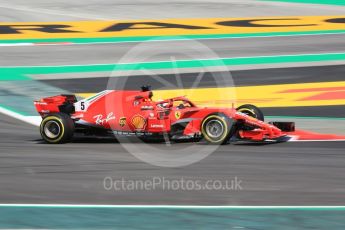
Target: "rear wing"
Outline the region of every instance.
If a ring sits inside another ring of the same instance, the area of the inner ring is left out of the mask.
[[[43,98],[39,100],[35,100],[34,103],[35,106],[37,111],[42,117],[48,114],[60,112],[68,114],[74,113],[75,112],[74,103],[78,101],[75,95],[67,95],[64,94],[60,95]]]

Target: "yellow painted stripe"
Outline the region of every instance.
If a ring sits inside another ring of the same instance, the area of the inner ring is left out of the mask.
[[[256,86],[234,87],[214,88],[192,89],[160,90],[153,91],[154,95],[154,100],[156,100],[185,95],[192,101],[201,106],[231,107],[234,102],[234,106],[249,103],[254,104],[260,107],[282,107],[305,106],[317,106],[340,105],[345,105],[345,81],[339,82],[308,83]],[[91,93],[82,93],[78,96],[85,97],[95,95]],[[321,97],[322,99],[306,99],[311,97]],[[337,98],[331,98],[333,93],[337,94]],[[326,97],[330,94],[330,98]]]
[[[198,19],[184,19],[152,20],[90,21],[64,22],[44,22],[0,23],[0,39],[24,39],[57,38],[76,38],[113,37],[144,36],[163,36],[213,34],[231,34],[254,33],[285,32],[289,32],[294,31],[299,32],[312,31],[335,30],[345,30],[345,21],[338,18],[345,18],[345,15],[341,16],[305,16],[283,17],[236,18],[220,18]],[[229,21],[236,24],[227,25],[223,23],[225,21]],[[134,23],[132,25],[122,23]]]

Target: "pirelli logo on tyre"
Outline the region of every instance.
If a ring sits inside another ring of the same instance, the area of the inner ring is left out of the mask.
[[[345,15],[340,16],[305,16],[283,17],[234,18],[186,19],[154,20],[133,20],[111,21],[91,21],[69,22],[50,22],[0,23],[0,39],[61,38],[82,38],[113,37],[148,36],[164,36],[214,34],[230,34],[279,32],[304,31],[345,30]]]

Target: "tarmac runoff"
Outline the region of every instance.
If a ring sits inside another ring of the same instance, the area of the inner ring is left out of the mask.
[[[236,17],[252,17],[275,16],[326,15],[340,15],[344,14],[345,10],[336,5],[320,5],[308,4],[308,11],[305,4],[280,2],[274,2],[251,0],[218,0],[210,2],[202,0],[191,0],[183,1],[183,4],[178,2],[162,2],[158,0],[134,0],[130,2],[124,1],[117,1],[103,0],[96,4],[91,0],[73,2],[73,4],[67,0],[59,0],[50,2],[39,0],[32,2],[24,2],[20,0],[12,0],[11,2],[5,1],[1,2],[0,13],[0,20],[4,22],[35,22],[33,21],[47,22],[85,20],[115,20],[132,19],[136,20],[149,19],[193,18]]]

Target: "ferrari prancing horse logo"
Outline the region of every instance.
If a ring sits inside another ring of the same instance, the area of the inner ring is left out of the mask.
[[[176,111],[175,113],[175,117],[176,119],[180,119],[181,116],[181,112],[180,111]]]

